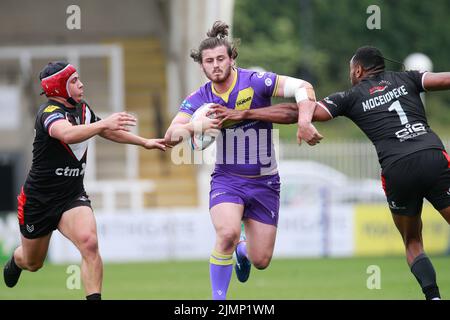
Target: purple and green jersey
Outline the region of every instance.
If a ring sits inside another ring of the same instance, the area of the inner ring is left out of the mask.
[[[272,123],[263,121],[245,120],[247,121],[225,123],[221,136],[216,138],[217,145],[216,160],[216,171],[247,176],[271,175],[277,173],[277,165],[272,137]],[[244,110],[265,107],[271,105],[271,97],[276,91],[278,76],[270,72],[259,72],[237,68],[237,76],[227,92],[220,94],[214,88],[211,82],[205,84],[184,100],[180,107],[180,112],[190,117],[201,106],[206,103],[216,103],[231,109]]]

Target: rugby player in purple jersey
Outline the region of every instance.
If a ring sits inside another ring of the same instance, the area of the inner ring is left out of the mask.
[[[278,222],[280,182],[272,137],[272,123],[264,121],[253,121],[221,122],[220,120],[202,117],[197,120],[203,131],[210,129],[221,129],[221,134],[216,138],[217,144],[216,163],[211,182],[210,201],[210,214],[216,233],[216,241],[210,259],[210,276],[213,300],[226,299],[233,266],[232,256],[235,250],[237,259],[235,270],[239,281],[244,282],[248,279],[252,263],[257,269],[266,269],[270,263],[273,254]],[[302,80],[267,72],[258,72],[235,67],[237,52],[236,47],[228,38],[228,25],[218,20],[207,34],[208,38],[202,41],[198,49],[191,52],[191,57],[200,64],[202,70],[210,81],[186,98],[182,103],[165,136],[166,143],[172,145],[181,141],[183,137],[192,137],[196,124],[189,121],[194,112],[205,103],[213,103],[235,110],[249,110],[270,105],[272,96],[294,98],[300,106],[306,101],[315,100],[314,90],[308,82]],[[312,145],[319,142],[322,137],[310,123],[304,129],[305,140]],[[240,239],[242,220],[244,222],[246,239]]]

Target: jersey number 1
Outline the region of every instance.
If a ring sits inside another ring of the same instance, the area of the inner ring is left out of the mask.
[[[391,105],[388,109],[388,111],[396,111],[400,119],[402,125],[406,124],[408,123],[408,119],[399,101],[398,100],[391,104]]]

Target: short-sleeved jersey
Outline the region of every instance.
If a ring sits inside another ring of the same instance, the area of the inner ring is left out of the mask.
[[[442,142],[428,125],[424,107],[419,93],[424,92],[423,81],[424,74],[417,71],[395,72],[386,71],[371,77],[366,78],[346,92],[335,93],[318,102],[319,106],[323,107],[332,117],[345,116],[352,120],[367,136],[375,146],[381,167],[385,168],[406,155],[425,149],[444,149]]]
[[[57,139],[51,137],[49,133],[53,124],[61,120],[68,120],[72,125],[89,124],[100,120],[86,103],[82,103],[73,108],[67,108],[64,105],[53,100],[49,100],[39,108],[35,122],[35,136],[33,146],[33,156],[32,165],[24,186],[24,190],[27,197],[45,204],[70,198],[73,198],[84,191],[83,181],[86,164],[88,141],[84,141],[76,144],[67,144]]]
[[[216,159],[216,170],[240,175],[255,176],[273,174],[277,172],[277,166],[272,137],[272,123],[260,121],[247,120],[238,123],[232,122],[225,124],[220,134],[216,139],[217,144]],[[201,106],[206,103],[216,103],[231,109],[245,110],[269,106],[271,102],[271,97],[276,91],[278,76],[270,72],[259,72],[237,68],[237,75],[228,91],[222,94],[216,92],[212,83],[208,82],[185,99],[182,103],[179,111],[189,117]]]

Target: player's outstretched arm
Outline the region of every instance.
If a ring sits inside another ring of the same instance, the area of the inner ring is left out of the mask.
[[[126,144],[131,144],[143,147],[147,149],[159,149],[166,152],[166,146],[164,143],[164,139],[147,139],[129,132],[127,132],[122,130],[118,130],[114,131],[108,129],[99,134],[99,135],[104,138],[114,142]]]
[[[129,126],[136,126],[136,118],[125,112],[118,112],[120,113],[115,113],[104,119],[91,124],[73,125],[68,120],[60,120],[53,123],[49,130],[49,135],[54,138],[59,140],[67,144],[72,144],[84,141],[107,130],[118,130],[129,131]]]
[[[216,118],[220,119],[220,127],[227,120],[237,121],[250,120],[256,120],[270,122],[280,124],[293,124],[298,122],[298,106],[296,103],[286,102],[282,102],[271,106],[245,110],[240,110],[230,109],[220,105],[213,105],[207,115],[214,114]],[[312,117],[312,121],[327,121],[332,119],[329,113],[317,104]]]
[[[332,119],[332,117],[329,112],[325,111],[324,107],[321,106],[320,103],[316,103],[316,105],[313,116],[312,120],[316,122],[322,122],[327,121]]]
[[[425,90],[433,91],[438,90],[446,90],[450,89],[450,72],[446,72],[438,73],[427,72],[424,76],[423,81],[423,86]]]
[[[220,105],[213,105],[207,115],[214,114],[217,119],[221,119],[219,125],[222,126],[225,121],[229,120],[233,121],[256,120],[282,124],[292,124],[297,122],[298,116],[298,106],[294,103],[282,103],[271,106],[253,109],[241,110],[230,109]]]

